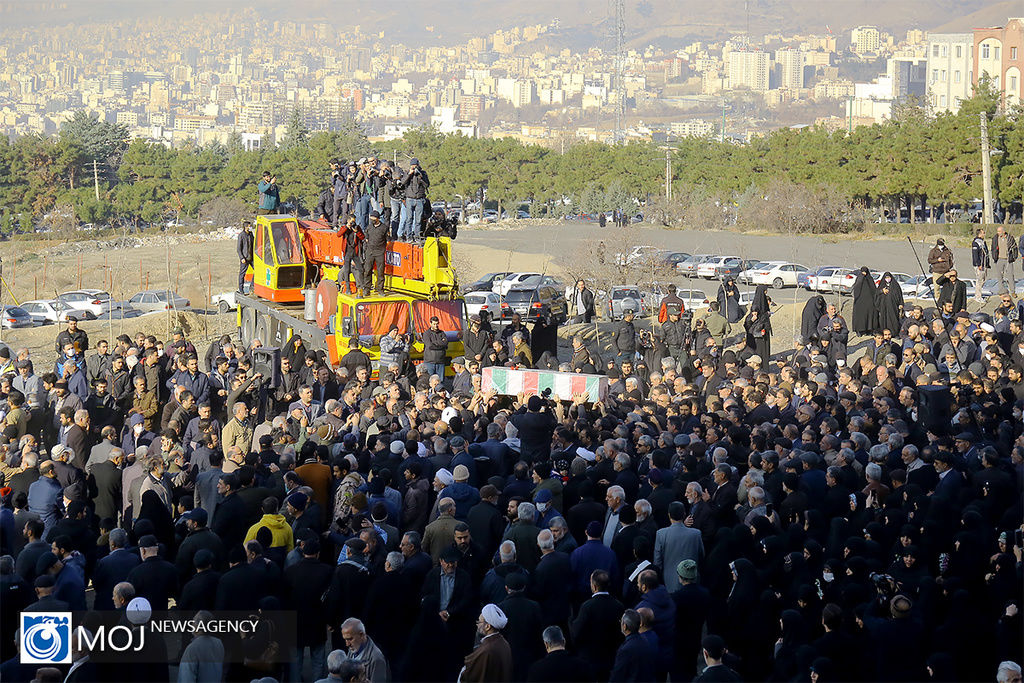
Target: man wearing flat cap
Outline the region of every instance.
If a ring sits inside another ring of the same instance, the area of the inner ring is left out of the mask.
[[[512,680],[512,658],[511,647],[500,632],[508,623],[507,617],[500,608],[492,603],[485,605],[477,621],[477,630],[481,637],[480,643],[474,651],[465,658],[465,665],[458,680],[465,682],[498,682]]]

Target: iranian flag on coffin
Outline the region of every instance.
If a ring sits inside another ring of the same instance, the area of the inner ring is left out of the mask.
[[[608,378],[602,375],[558,372],[554,371],[529,369],[519,370],[496,366],[489,366],[482,369],[482,391],[494,390],[499,394],[514,396],[523,393],[530,395],[540,395],[547,389],[551,389],[551,396],[570,401],[574,395],[587,393],[589,401],[594,402],[605,399],[608,388]]]

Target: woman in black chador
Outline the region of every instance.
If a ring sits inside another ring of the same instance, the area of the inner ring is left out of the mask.
[[[876,305],[876,289],[873,277],[868,267],[862,267],[855,280],[852,290],[854,300],[852,322],[853,331],[859,335],[867,335],[873,333],[876,328],[878,315]]]
[[[877,288],[875,299],[878,321],[877,330],[888,329],[896,335],[901,328],[903,315],[904,301],[900,285],[890,273],[886,272],[882,277]]]
[[[724,280],[718,289],[717,300],[720,306],[721,315],[727,319],[729,323],[735,323],[739,321],[742,316],[742,311],[739,302],[739,291],[734,279],[730,277]]]
[[[805,305],[802,313],[801,322],[801,336],[805,344],[809,344],[818,337],[818,324],[820,320],[826,313],[826,305],[824,297],[819,294],[810,298]]]
[[[767,364],[770,357],[770,338],[772,331],[769,306],[770,300],[767,295],[767,289],[765,285],[760,285],[756,288],[753,301],[750,308],[750,312],[744,322],[744,326],[746,333],[746,345],[748,357],[751,353],[760,356],[762,363]]]

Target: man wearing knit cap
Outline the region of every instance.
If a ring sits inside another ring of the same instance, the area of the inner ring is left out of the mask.
[[[480,495],[477,489],[469,484],[470,473],[468,468],[461,464],[454,467],[452,476],[454,481],[439,492],[439,498],[452,498],[456,505],[455,518],[462,521],[467,521],[470,509],[480,501]]]
[[[465,665],[458,680],[465,682],[504,682],[512,679],[512,658],[511,647],[499,631],[508,624],[507,618],[500,608],[490,603],[485,605],[477,621],[477,630],[481,637],[480,645],[465,658]]]

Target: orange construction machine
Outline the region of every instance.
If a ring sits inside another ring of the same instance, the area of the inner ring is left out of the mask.
[[[369,354],[376,367],[380,355],[378,341],[395,324],[401,333],[415,333],[410,355],[415,362],[422,359],[422,344],[418,336],[429,327],[429,319],[436,315],[450,340],[448,356],[453,358],[463,354],[462,338],[465,316],[464,303],[458,293],[457,279],[451,262],[452,242],[448,237],[429,238],[421,245],[395,241],[387,243],[384,295],[358,297],[353,277],[340,286],[337,279],[344,263],[346,236],[325,223],[300,219],[289,215],[261,215],[256,218],[251,276],[252,295],[237,294],[239,335],[246,346],[256,339],[266,346],[283,346],[292,335],[301,334],[308,348],[322,348],[334,365],[356,344]]]

